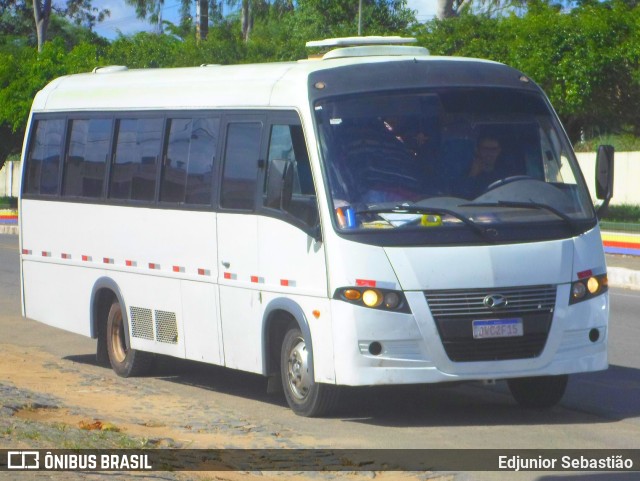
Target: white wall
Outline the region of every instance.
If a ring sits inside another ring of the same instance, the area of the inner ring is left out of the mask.
[[[19,161],[13,162],[6,161],[0,172],[0,197],[18,197],[20,177],[20,168],[21,164]]]
[[[629,204],[640,205],[640,152],[616,152],[614,163],[614,190],[611,205],[620,204]],[[579,163],[592,196],[595,200],[595,160],[596,153],[577,153]]]

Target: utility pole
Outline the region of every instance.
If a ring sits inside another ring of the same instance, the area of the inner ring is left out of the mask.
[[[358,36],[361,36],[362,34],[362,0],[359,0],[358,20]]]

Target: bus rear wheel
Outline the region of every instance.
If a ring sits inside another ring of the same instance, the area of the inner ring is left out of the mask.
[[[285,396],[288,404],[297,415],[308,417],[316,417],[326,415],[335,409],[338,399],[338,388],[332,385],[315,382],[313,378],[313,360],[307,348],[307,342],[298,327],[293,327],[285,334],[281,351],[281,375]]]
[[[568,375],[559,375],[557,376],[547,376],[509,379],[507,382],[512,395],[518,404],[526,408],[539,409],[547,409],[556,405],[564,395],[568,381]]]
[[[107,320],[106,337],[106,344],[109,361],[113,370],[121,377],[130,377],[143,375],[150,370],[153,359],[153,354],[135,350],[130,348],[127,340],[127,336],[125,331],[126,325],[121,306],[118,301],[114,301],[110,308]]]

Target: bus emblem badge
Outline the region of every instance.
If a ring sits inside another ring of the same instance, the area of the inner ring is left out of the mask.
[[[487,295],[483,300],[483,305],[490,309],[500,309],[506,307],[508,303],[508,301],[506,297],[500,294],[495,294],[493,295]]]

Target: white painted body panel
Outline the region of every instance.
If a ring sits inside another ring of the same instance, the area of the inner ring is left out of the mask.
[[[296,304],[303,307],[307,301],[314,305],[325,303],[327,294],[325,258],[324,248],[301,230],[280,220],[270,218],[239,214],[219,213],[218,218],[218,247],[222,271],[219,279],[222,328],[224,340],[225,366],[264,374],[263,355],[263,313],[266,305],[275,298],[296,298]],[[328,357],[330,377],[334,376],[330,357],[325,355],[321,343],[318,348],[318,355]],[[307,320],[313,317],[310,312],[315,309],[306,309]],[[222,266],[223,261],[230,267]]]
[[[570,282],[574,248],[571,240],[545,242],[491,246],[470,246],[415,248],[386,248],[385,250],[404,290],[428,290],[551,284]]]
[[[292,292],[298,294],[316,297],[327,297],[327,281],[324,243],[316,241],[298,228],[284,222],[268,217],[258,217],[258,237],[259,241],[257,246],[259,271],[264,278],[264,290],[288,296]]]
[[[133,307],[175,313],[178,332],[177,343],[171,344],[131,337],[131,347],[179,357],[221,363],[221,335],[217,297],[216,219],[214,213],[178,211],[66,203],[62,204],[33,200],[22,200],[22,249],[31,252],[22,256],[25,315],[36,320],[77,333],[92,336],[90,318],[91,293],[99,278],[112,279],[121,291],[127,314]],[[199,340],[186,347],[185,338]],[[189,306],[183,311],[183,298],[189,300]],[[61,223],[61,217],[74,220]]]

